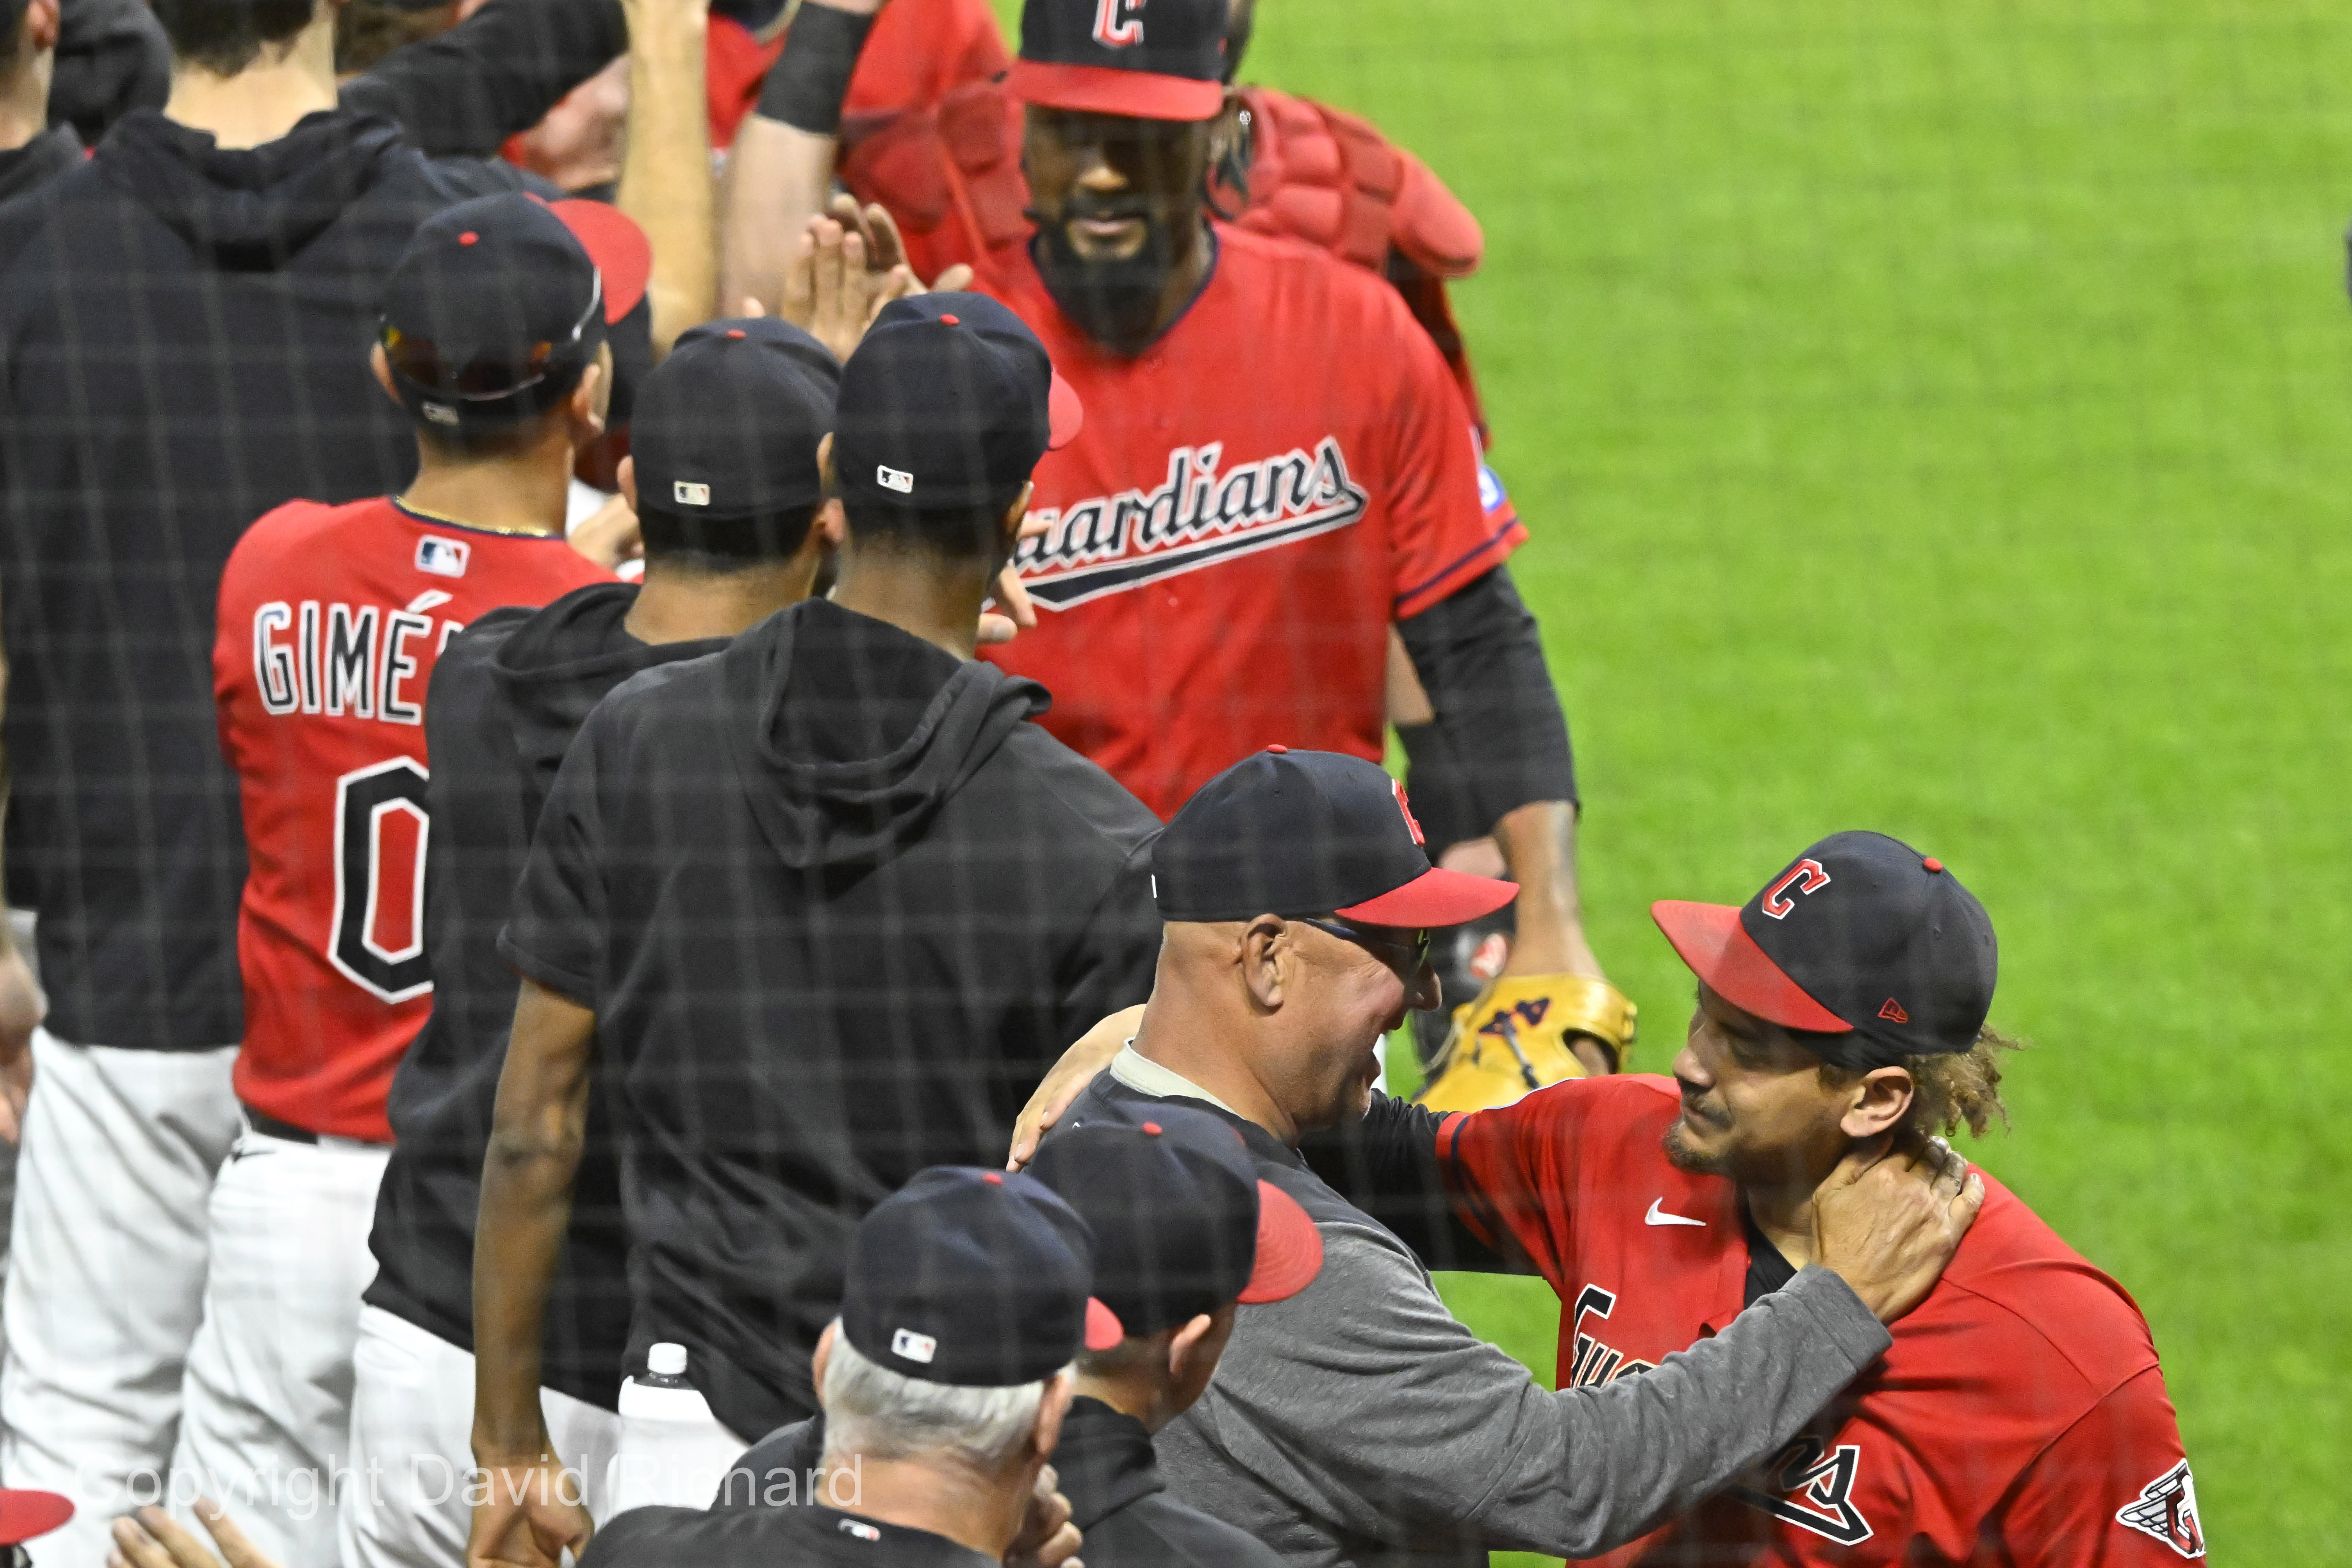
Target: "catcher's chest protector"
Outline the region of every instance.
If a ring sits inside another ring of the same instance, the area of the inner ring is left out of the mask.
[[[1267,88],[1241,89],[1253,138],[1246,205],[1229,185],[1212,184],[1213,205],[1253,232],[1303,240],[1390,278],[1446,358],[1483,433],[1486,426],[1475,382],[1445,293],[1444,280],[1469,275],[1483,258],[1483,235],[1475,219],[1423,163],[1389,143],[1368,121]],[[934,103],[844,118],[839,174],[859,201],[880,203],[897,218],[918,275],[928,280],[958,261],[973,266],[976,288],[987,289],[1019,261],[1019,248],[1029,237],[1028,193],[1021,167],[1022,109],[993,79],[956,85]]]

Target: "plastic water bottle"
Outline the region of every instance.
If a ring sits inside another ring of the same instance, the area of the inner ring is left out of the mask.
[[[624,1380],[618,1404],[624,1427],[608,1491],[614,1510],[651,1504],[707,1508],[729,1468],[744,1446],[716,1421],[704,1396],[685,1375],[689,1357],[684,1346],[664,1342],[649,1348],[646,1373]]]

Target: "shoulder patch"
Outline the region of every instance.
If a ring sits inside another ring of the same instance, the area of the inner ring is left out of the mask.
[[[2144,1487],[2138,1497],[2120,1509],[2115,1517],[2117,1523],[2163,1542],[2183,1559],[2200,1559],[2206,1555],[2197,1509],[2193,1479],[2189,1463],[2185,1459]]]

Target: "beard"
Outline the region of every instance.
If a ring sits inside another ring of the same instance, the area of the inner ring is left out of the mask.
[[[1175,264],[1177,231],[1167,217],[1137,202],[1073,202],[1052,222],[1034,212],[1027,214],[1039,229],[1032,255],[1050,296],[1069,319],[1091,338],[1119,354],[1132,356],[1149,345],[1160,331],[1159,313]],[[1087,218],[1139,218],[1146,226],[1145,241],[1133,256],[1121,259],[1088,259],[1079,255],[1069,239],[1067,224]]]
[[[1726,1154],[1705,1152],[1693,1146],[1685,1136],[1684,1121],[1680,1116],[1669,1126],[1662,1139],[1663,1152],[1670,1163],[1686,1173],[1721,1176],[1730,1176],[1730,1161]]]

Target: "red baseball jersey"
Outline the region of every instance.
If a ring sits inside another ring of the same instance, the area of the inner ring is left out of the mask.
[[[1204,289],[1162,338],[1133,360],[1106,353],[1066,319],[1026,264],[1004,291],[1085,404],[1079,437],[1039,463],[1031,510],[1051,526],[1015,557],[1040,625],[987,656],[1053,692],[1046,728],[1101,765],[1163,817],[1232,761],[1273,743],[1381,758],[1384,742],[1384,664],[1389,624],[1415,615],[1501,563],[1526,536],[1497,490],[1483,493],[1478,437],[1445,362],[1393,290],[1375,275],[1301,244],[1217,226],[1219,255]]]
[[[558,537],[501,534],[430,520],[384,497],[336,507],[296,500],[265,515],[243,535],[223,572],[214,680],[224,751],[239,775],[249,864],[238,925],[247,1032],[233,1079],[239,1098],[266,1115],[323,1134],[388,1142],[385,1099],[394,1068],[431,1007],[420,908],[427,831],[425,698],[438,652],[471,619],[502,605],[540,605],[609,575]]]
[[[2126,1290],[2075,1253],[2009,1191],[1987,1176],[1988,1202],[1943,1278],[1922,1305],[1892,1326],[1893,1347],[1802,1435],[1704,1506],[1599,1562],[1641,1565],[1857,1564],[2143,1568],[2205,1555],[2191,1478],[2147,1326]],[[1525,1253],[1563,1301],[1558,1373],[1560,1386],[1596,1384],[1641,1372],[1725,1327],[1741,1310],[1749,1257],[1738,1190],[1729,1180],[1676,1170],[1660,1147],[1679,1104],[1671,1079],[1642,1076],[1563,1082],[1503,1108],[1450,1118],[1439,1131],[1438,1152],[1464,1217],[1492,1242]]]

